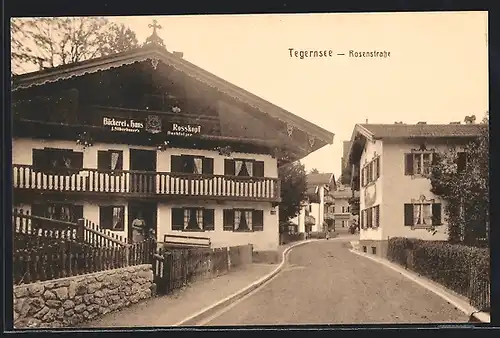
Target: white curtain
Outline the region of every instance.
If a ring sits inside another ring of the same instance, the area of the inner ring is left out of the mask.
[[[247,224],[249,230],[252,230],[252,211],[245,211],[245,217]]]
[[[415,204],[414,207],[414,225],[417,225],[422,223],[421,220],[422,208],[422,204]]]
[[[121,221],[121,212],[120,214],[121,209],[116,207],[114,207],[113,210],[113,229],[115,229],[119,228]]]
[[[428,225],[432,224],[432,220],[431,205],[429,204],[426,204],[422,205],[422,215],[423,224],[427,224]]]
[[[70,168],[71,166],[71,158],[67,157],[64,157],[64,164],[66,168]]]
[[[239,228],[241,217],[241,211],[235,211],[234,214],[235,219],[234,220],[234,229],[236,230],[240,229]]]
[[[203,160],[200,158],[194,158],[194,174],[202,174],[203,170]]]
[[[203,223],[203,210],[201,209],[197,209],[196,211],[196,215],[198,228],[202,229]]]
[[[237,160],[235,162],[235,174],[236,176],[239,175],[242,169],[243,161]]]
[[[247,171],[249,176],[253,176],[253,162],[251,161],[247,161],[246,164]]]
[[[190,211],[189,209],[185,209],[184,212],[184,229],[186,229],[188,227],[190,219]]]
[[[116,169],[118,162],[119,157],[119,153],[113,152],[111,154],[111,168],[112,170],[116,170]]]

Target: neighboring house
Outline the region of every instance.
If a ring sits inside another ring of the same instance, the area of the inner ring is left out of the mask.
[[[339,233],[346,233],[348,232],[354,218],[351,211],[350,200],[354,194],[349,186],[345,186],[339,183],[336,190],[329,193],[333,198],[334,202],[333,207],[333,216],[335,231]]]
[[[298,225],[298,231],[301,232],[309,231],[318,232],[323,231],[323,222],[326,220],[325,213],[333,202],[333,199],[328,195],[331,190],[335,189],[336,185],[335,178],[333,173],[311,173],[307,175],[307,198],[301,211],[298,216],[290,221]],[[306,225],[312,221],[315,223],[310,225],[310,229],[306,229]],[[305,221],[308,217],[309,222]]]
[[[161,242],[166,234],[176,234],[209,237],[214,247],[252,243],[255,250],[276,250],[278,245],[278,205],[280,201],[278,166],[298,160],[333,141],[333,134],[242,89],[225,81],[152,42],[140,48],[112,55],[17,76],[13,80],[12,93],[14,126],[13,133],[13,182],[15,206],[33,214],[74,222],[78,219],[85,218],[114,233],[131,239],[131,222],[140,214],[149,227],[156,231],[157,240]]]
[[[351,179],[360,183],[360,244],[370,250],[384,254],[389,237],[406,237],[430,240],[444,240],[448,238],[444,214],[444,201],[430,192],[431,184],[428,178],[433,162],[438,158],[433,154],[453,148],[458,152],[457,165],[463,168],[465,164],[465,153],[460,152],[467,143],[480,135],[485,125],[477,124],[464,124],[434,125],[420,123],[415,125],[401,124],[356,124],[352,136],[348,162],[351,169]]]

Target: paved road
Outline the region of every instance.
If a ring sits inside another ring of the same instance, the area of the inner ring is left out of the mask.
[[[340,240],[330,241],[325,240],[294,248],[290,254],[287,267],[277,277],[254,293],[244,298],[216,316],[205,320],[201,325],[219,326],[230,325],[276,325],[299,324],[366,324],[389,323],[424,323],[467,322],[468,316],[433,293],[425,289],[389,268],[348,251],[348,244]]]

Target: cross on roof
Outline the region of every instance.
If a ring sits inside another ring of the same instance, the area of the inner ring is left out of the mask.
[[[157,23],[157,20],[153,20],[153,23],[148,25],[149,28],[153,28],[153,30],[152,35],[147,38],[145,44],[154,44],[162,46],[165,46],[163,40],[159,37],[157,33],[157,29],[162,29],[162,26]]]

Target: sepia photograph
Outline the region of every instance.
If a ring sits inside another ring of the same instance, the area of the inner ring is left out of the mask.
[[[67,328],[72,330],[189,327],[236,327],[318,325],[346,326],[401,324],[471,325],[490,322],[488,13],[480,11],[430,12],[46,17],[11,17],[12,211],[12,242],[13,324],[15,330]]]

